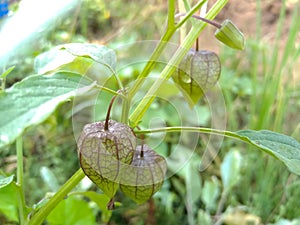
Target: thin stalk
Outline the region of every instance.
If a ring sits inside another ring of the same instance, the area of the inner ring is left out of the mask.
[[[136,134],[144,134],[159,133],[164,132],[168,133],[185,132],[191,132],[204,133],[218,135],[223,136],[240,139],[240,136],[234,132],[223,130],[209,128],[203,127],[184,127],[177,126],[173,127],[165,127],[152,129],[138,130],[135,131]]]
[[[80,168],[59,190],[46,204],[45,206],[41,208],[38,212],[33,215],[31,219],[28,223],[28,225],[40,225],[47,217],[52,210],[57,206],[59,202],[63,200],[72,189],[82,180],[85,176],[81,168]]]
[[[157,133],[166,132],[164,133],[188,132],[203,133],[222,136],[239,140],[256,147],[268,152],[266,148],[262,148],[262,147],[258,142],[257,144],[246,137],[238,134],[238,132],[234,132],[225,130],[221,130],[217,129],[202,127],[183,127],[177,126],[179,127],[165,127],[152,129],[138,130],[135,131],[136,134],[146,134]]]
[[[136,94],[142,85],[145,79],[143,78],[147,77],[155,64],[155,63],[163,51],[166,46],[166,44],[170,39],[172,37],[176,30],[175,25],[175,1],[173,0],[169,0],[168,5],[168,20],[166,30],[160,40],[154,51],[147,62],[147,63],[141,73],[137,78],[133,87],[129,90],[128,95],[128,104],[130,105],[131,100],[134,95]]]
[[[105,131],[109,130],[109,126],[108,128],[109,123],[108,123],[109,121],[111,110],[114,102],[117,96],[115,94],[111,100],[108,108],[106,117],[105,121],[104,128]]]
[[[182,0],[184,1],[178,1],[178,10],[179,12],[183,12],[190,11],[190,5],[188,1],[186,0]],[[183,24],[185,25],[182,25],[179,31],[179,44],[183,43],[184,38],[186,37],[188,28],[187,29],[187,24]],[[193,20],[190,21],[194,22]]]
[[[25,223],[26,218],[25,205],[24,189],[23,166],[23,143],[22,136],[19,136],[16,141],[17,162],[17,184],[19,191],[18,199],[19,211],[19,219],[20,225],[26,224]]]
[[[111,109],[113,105],[115,100],[116,100],[117,96],[115,95],[110,101],[107,111],[105,120],[104,129],[104,130],[108,130],[108,123],[110,115]]]
[[[176,25],[176,29],[177,29],[183,25],[193,14],[196,14],[194,13],[202,7],[202,5],[208,0],[202,0],[204,1],[200,1],[187,13],[186,14],[180,22]],[[215,2],[215,6],[218,2],[220,2],[222,1],[218,1],[216,4]],[[185,6],[188,6],[186,3]]]
[[[152,54],[147,62],[143,70],[139,75],[136,80],[135,83],[128,93],[128,98],[130,102],[132,98],[135,94],[136,94],[142,85],[145,79],[143,78],[147,77],[150,72],[155,64],[157,60],[163,51],[166,46],[166,45],[176,30],[177,29],[168,29],[167,27],[167,31],[164,34],[153,53]]]
[[[215,21],[209,20],[203,17],[195,15],[190,16],[192,17],[207,23],[219,29],[223,28],[221,27],[223,26],[219,23]],[[187,14],[183,13],[181,14],[177,14],[178,17],[184,16]]]
[[[164,82],[170,78],[175,71],[176,67],[183,58],[194,43],[203,29],[207,26],[208,23],[200,22],[194,26],[193,26],[191,30],[185,39],[181,47],[177,50],[175,54],[171,59],[162,72],[161,75],[152,86],[131,115],[130,115],[129,119],[132,123],[135,127],[141,120],[144,114],[147,110],[155,98],[157,93]],[[218,0],[215,4],[207,14],[206,19],[212,20],[220,11],[226,4],[228,0]]]
[[[123,98],[123,99],[127,99],[125,98],[127,97],[122,94],[113,90],[97,84],[95,84],[95,87],[99,89],[107,92],[114,95],[117,95]]]
[[[123,100],[122,109],[121,122],[125,124],[128,124],[129,113],[130,107],[130,103],[128,99],[129,98],[124,98]]]

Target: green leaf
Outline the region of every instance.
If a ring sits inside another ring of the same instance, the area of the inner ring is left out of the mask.
[[[40,170],[40,174],[43,180],[48,186],[49,188],[50,186],[51,191],[56,192],[59,188],[58,180],[57,179],[54,173],[47,167],[43,166]]]
[[[101,221],[106,223],[109,222],[110,219],[112,214],[112,210],[108,210],[107,207],[108,202],[109,204],[110,199],[107,195],[103,194],[99,194],[95,192],[89,191],[85,191],[87,192],[76,192],[71,194],[76,194],[82,195],[88,198],[96,203],[101,210]]]
[[[71,71],[76,72],[81,74],[85,74],[89,67],[92,65],[93,61],[104,65],[112,69],[116,67],[116,55],[114,51],[104,46],[93,44],[89,44],[71,43],[69,44],[61,45],[54,48],[36,57],[35,62],[34,68],[37,73],[45,73],[56,69],[64,65],[71,64],[71,68],[70,65],[63,69],[71,69]],[[85,59],[80,58],[84,57]]]
[[[194,218],[194,214],[196,211],[197,205],[196,205],[201,195],[201,182],[200,175],[197,169],[197,165],[199,164],[199,161],[191,160],[185,167],[185,174],[186,194],[186,205],[189,223],[191,224],[195,223]]]
[[[62,50],[58,48],[55,48],[39,55],[35,58],[34,65],[34,69],[36,73],[42,74],[46,73],[50,71],[53,71],[59,68],[64,68],[64,70],[71,69],[69,68],[65,69],[64,66],[66,65],[73,64],[77,65],[76,61],[77,57],[71,54],[65,50]],[[87,70],[91,65],[91,63],[90,63],[86,65],[86,63],[80,63],[84,65],[79,71],[76,72],[81,73],[85,73]]]
[[[60,202],[55,209],[51,212],[47,218],[48,221],[50,225],[57,225],[61,224],[66,225],[84,225],[88,224],[90,225],[94,225],[96,224],[95,217],[92,210],[89,206],[87,202],[74,196],[75,197],[71,196],[66,199]]]
[[[199,209],[197,216],[197,224],[206,225],[212,225],[213,223],[213,222],[209,213],[204,211],[205,210]]]
[[[242,160],[241,154],[237,150],[233,150],[229,152],[228,152],[225,157],[224,160],[221,165],[221,176],[224,187],[224,191],[228,191],[239,181],[240,171]]]
[[[13,142],[27,127],[41,123],[55,110],[58,105],[68,100],[78,94],[86,92],[92,88],[95,84],[78,74],[65,72],[59,72],[49,75],[36,75],[28,77],[5,91],[0,93],[0,148]]]
[[[12,66],[10,67],[0,75],[0,79],[1,78],[5,79],[8,74],[9,76],[9,72],[10,73],[14,70],[15,66]]]
[[[0,189],[5,187],[11,183],[13,182],[14,176],[15,175],[12,175],[8,177],[0,176]]]
[[[18,194],[16,186],[11,183],[11,184],[4,187],[0,189],[0,214],[3,214],[8,220],[17,222],[19,221],[18,216],[18,200],[17,198]]]
[[[276,222],[271,224],[269,223],[266,225],[299,225],[300,223],[300,219],[289,220],[285,219],[280,219]]]
[[[241,139],[253,145],[274,156],[280,160],[288,167],[290,171],[299,175],[300,175],[300,143],[293,138],[289,136],[282,134],[266,130],[257,131],[251,130],[242,130],[234,133],[238,134]]]
[[[217,178],[216,177],[212,177],[212,180],[206,180],[201,194],[201,198],[205,205],[205,209],[206,208],[208,212],[215,210],[216,210],[217,206],[217,200],[220,194],[220,190]]]
[[[104,46],[100,46],[95,44],[89,44],[73,43],[69,43],[71,44],[66,44],[62,46],[62,49],[65,49],[70,53],[76,56],[88,57],[99,63],[108,65],[112,68],[116,68],[116,55],[114,51]]]

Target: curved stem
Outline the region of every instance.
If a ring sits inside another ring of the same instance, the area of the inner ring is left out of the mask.
[[[150,58],[141,73],[137,78],[134,85],[133,86],[130,90],[128,94],[129,103],[130,102],[132,98],[137,92],[142,85],[145,79],[143,78],[147,77],[150,72],[155,64],[158,58],[159,57],[166,46],[166,45],[173,35],[178,28],[183,25],[185,21],[193,15],[206,1],[206,0],[201,1],[196,4],[176,26],[172,25],[172,22],[174,25],[174,12],[172,8],[176,6],[174,4],[174,1],[170,0],[168,5],[172,7],[169,9],[168,14],[168,23],[167,30],[166,30]],[[227,1],[229,0],[224,0]]]
[[[163,51],[166,46],[166,45],[176,30],[171,28],[172,29],[167,29],[163,36],[159,42],[157,46],[147,62],[144,68],[137,78],[134,85],[132,87],[129,91],[128,94],[128,96],[129,102],[132,98],[138,91],[142,85],[145,79],[143,78],[147,77],[150,72],[157,61],[157,60]]]
[[[189,34],[185,40],[182,47],[178,50],[178,54],[177,54],[171,59],[170,64],[167,65],[162,73],[161,78],[155,83],[153,85],[142,101],[135,110],[130,116],[129,119],[132,123],[133,126],[136,126],[154,99],[159,87],[163,84],[164,80],[168,79],[175,70],[176,69],[174,66],[179,64],[180,60],[184,57],[188,50],[193,44],[201,32],[207,24],[200,24],[202,25],[195,24]],[[167,42],[168,42],[178,28],[183,25],[185,21],[193,15],[206,1],[204,0],[197,3],[186,15],[176,26],[172,27],[168,27],[162,38],[150,58],[142,72],[136,80],[134,86],[129,90],[128,97],[129,105],[132,98],[137,92],[150,72],[158,58],[161,54],[165,47]],[[207,16],[208,19],[213,19],[218,13],[226,4],[228,0],[219,0],[212,8],[208,13]]]
[[[113,96],[110,102],[107,113],[105,121],[104,130],[106,130],[107,132],[108,128],[108,122],[109,120],[112,107],[113,104],[117,96],[115,96],[117,95]]]
[[[192,17],[207,23],[211,25],[216,27],[216,28],[220,29],[222,26],[221,24],[215,21],[206,19],[206,18],[199,16],[195,15],[191,15],[191,17]],[[178,17],[187,15],[184,13],[180,13],[182,14],[177,14],[176,16]]]
[[[135,133],[138,134],[145,134],[156,133],[165,132],[169,133],[176,132],[194,132],[211,134],[225,136],[238,139],[241,139],[240,135],[239,135],[234,132],[223,130],[214,129],[210,128],[200,127],[163,127],[161,128],[150,129],[140,130],[136,130]]]
[[[81,168],[80,168],[59,190],[49,201],[49,202],[36,213],[32,216],[31,220],[28,223],[28,225],[40,225],[47,217],[52,210],[56,207],[59,202],[63,200],[72,189],[85,177],[85,175]]]
[[[195,24],[185,39],[182,47],[178,49],[167,65],[161,73],[161,75],[151,87],[147,93],[133,112],[128,119],[132,122],[134,128],[141,120],[144,114],[150,106],[156,96],[156,94],[159,90],[159,88],[163,85],[165,81],[169,79],[175,71],[177,66],[192,46],[195,41],[198,37],[201,32],[207,25],[206,23],[202,23],[198,24]],[[226,4],[229,0],[218,0],[214,5],[207,14],[206,17],[209,20],[214,18]]]
[[[112,67],[108,64],[97,60],[98,59],[92,58],[92,60],[101,65],[103,65],[108,68],[115,78],[118,84],[119,88],[119,89],[123,89],[124,88],[122,83],[120,79],[115,72]],[[79,56],[70,51],[67,51],[71,54],[77,57]]]
[[[124,99],[127,97],[122,94],[109,88],[107,88],[103,86],[96,84],[95,83],[95,87],[99,88],[99,89],[107,92],[114,95],[117,95],[123,98]]]
[[[208,0],[202,0],[204,1],[199,1],[189,12],[185,14],[184,18],[176,25],[176,29],[177,29],[183,25],[190,17],[192,17],[193,14],[202,7],[202,5]]]
[[[141,73],[137,78],[134,85],[133,86],[130,90],[128,94],[128,100],[130,104],[130,102],[132,98],[137,92],[142,85],[144,81],[144,78],[147,77],[155,64],[155,63],[163,51],[166,46],[166,45],[173,35],[177,29],[178,28],[175,24],[175,1],[173,0],[169,0],[168,3],[168,22],[166,30],[162,36],[161,39],[147,62],[147,63]]]

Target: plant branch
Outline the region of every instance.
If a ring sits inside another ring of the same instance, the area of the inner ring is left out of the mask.
[[[222,25],[219,23],[212,20],[209,20],[203,17],[195,15],[190,16],[192,17],[207,23],[213,26],[214,26],[219,29],[222,28]],[[184,16],[187,14],[183,13],[178,14],[175,16],[179,17]]]
[[[104,126],[104,130],[107,131],[109,130],[109,120],[112,107],[115,100],[117,96],[115,96],[117,95],[113,96],[111,100],[108,108],[106,117]]]
[[[130,116],[129,119],[132,123],[133,127],[137,126],[137,125],[141,120],[144,114],[147,110],[155,98],[157,93],[164,82],[170,78],[175,71],[176,67],[186,54],[198,37],[201,32],[207,25],[208,23],[200,22],[194,25],[191,30],[185,39],[181,47],[177,50],[175,54],[171,59],[162,72],[160,78],[156,80],[156,81],[151,87],[134,111]],[[212,20],[220,11],[226,4],[229,0],[218,0],[206,15],[206,19]]]
[[[130,103],[127,97],[125,98],[123,98],[122,109],[121,122],[125,124],[128,124],[128,120],[130,107]]]
[[[169,30],[168,27],[166,31],[164,34],[158,44],[144,68],[137,78],[134,85],[133,86],[129,91],[128,94],[128,98],[130,102],[132,98],[137,92],[142,85],[145,79],[148,75],[157,61],[157,60],[163,51],[166,46],[166,45],[176,30],[177,29],[170,28]]]
[[[185,17],[175,26],[170,24],[173,23],[174,25],[174,15],[175,17],[172,7],[175,11],[175,5],[174,1],[170,0],[169,3],[169,7],[171,4],[171,9],[169,9],[168,14],[168,25],[164,34],[158,44],[144,68],[141,73],[137,78],[133,87],[129,90],[128,97],[129,104],[132,98],[137,92],[142,85],[145,79],[143,78],[147,77],[150,72],[155,64],[157,60],[166,46],[166,45],[177,29],[189,18],[207,1],[205,0],[201,1],[197,3]],[[227,2],[229,0],[222,0],[220,1],[225,1]]]
[[[183,127],[177,126],[179,127],[174,126],[176,127],[165,127],[152,129],[138,130],[135,131],[136,134],[144,134],[157,133],[164,132],[168,133],[181,132],[194,132],[211,134],[225,136],[238,139],[241,139],[239,135],[234,132],[223,130],[214,129],[210,128],[202,127]]]
[[[176,25],[176,29],[177,29],[183,25],[189,18],[193,16],[193,14],[196,14],[194,13],[202,7],[202,5],[208,0],[202,0],[204,1],[200,1],[187,13],[186,13],[182,20]],[[186,7],[189,5],[185,4]]]
[[[47,217],[52,210],[57,206],[59,202],[63,200],[72,189],[82,180],[85,176],[81,168],[80,169],[76,171],[70,179],[60,188],[58,192],[56,192],[54,196],[47,202],[45,206],[41,208],[38,212],[33,215],[31,219],[28,223],[28,225],[40,225]]]
[[[165,127],[152,129],[138,130],[135,131],[136,134],[147,134],[164,132],[168,133],[177,132],[193,132],[210,134],[222,136],[240,140],[251,145],[264,150],[265,149],[261,146],[240,135],[236,132],[229,131],[203,127],[183,127],[177,126],[179,127]]]

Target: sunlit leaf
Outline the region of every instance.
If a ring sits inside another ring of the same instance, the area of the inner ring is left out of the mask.
[[[289,136],[267,130],[256,131],[252,130],[242,130],[235,133],[243,140],[253,145],[274,156],[280,160],[288,167],[290,171],[299,175],[300,175],[300,143],[293,138]]]
[[[65,49],[70,53],[76,56],[88,57],[92,59],[97,62],[105,64],[111,67],[111,68],[115,68],[116,66],[116,55],[114,51],[104,46],[93,44],[69,43],[71,44],[66,44],[61,47],[61,49]]]
[[[231,151],[227,153],[221,165],[221,176],[225,191],[229,191],[234,185],[236,185],[239,180],[240,174],[241,165],[242,161],[242,158],[238,150],[232,150]]]
[[[114,51],[104,46],[93,44],[89,44],[71,43],[69,44],[61,45],[54,48],[36,57],[34,66],[36,73],[44,73],[55,70],[61,67],[65,70],[68,70],[82,74],[85,74],[92,64],[96,62],[110,68],[114,69],[116,65],[116,55]]]
[[[0,93],[0,148],[13,142],[27,127],[38,124],[44,121],[56,108],[60,104],[67,101],[74,96],[85,92],[91,89],[94,85],[92,82],[78,74],[63,72],[59,72],[49,75],[37,75],[31,76],[17,83],[10,88]]]
[[[12,176],[6,177],[0,176],[0,189],[8,185],[13,182],[14,176],[15,175],[10,175]]]
[[[72,194],[79,194],[84,196],[88,198],[97,204],[98,206],[101,210],[101,221],[104,222],[109,222],[110,219],[112,214],[112,210],[107,209],[107,205],[110,200],[110,199],[107,195],[103,194],[100,194],[95,192],[89,191],[85,191],[87,192],[76,192]]]
[[[0,189],[0,214],[3,214],[8,220],[18,222],[18,200],[17,195],[18,197],[18,192],[15,186],[15,185],[10,184]]]
[[[50,225],[64,224],[65,225],[84,225],[88,224],[90,225],[94,225],[96,224],[95,217],[93,211],[89,206],[87,202],[78,198],[74,196],[70,196],[70,197],[60,202],[55,208],[49,215],[47,219]]]
[[[56,192],[59,188],[58,180],[57,179],[54,173],[47,167],[43,166],[42,168],[41,166],[40,173],[42,178],[45,183],[50,187],[51,191]]]
[[[217,206],[217,199],[220,194],[220,190],[219,186],[218,181],[215,177],[212,177],[212,180],[206,180],[203,187],[202,191],[201,196],[202,201],[205,203],[205,206],[208,211],[215,210]]]
[[[14,70],[15,66],[12,66],[10,67],[0,75],[0,78],[6,78],[6,76]]]
[[[206,225],[212,225],[213,223],[211,217],[211,215],[207,212],[203,211],[205,210],[199,209],[197,217],[197,224]]]

